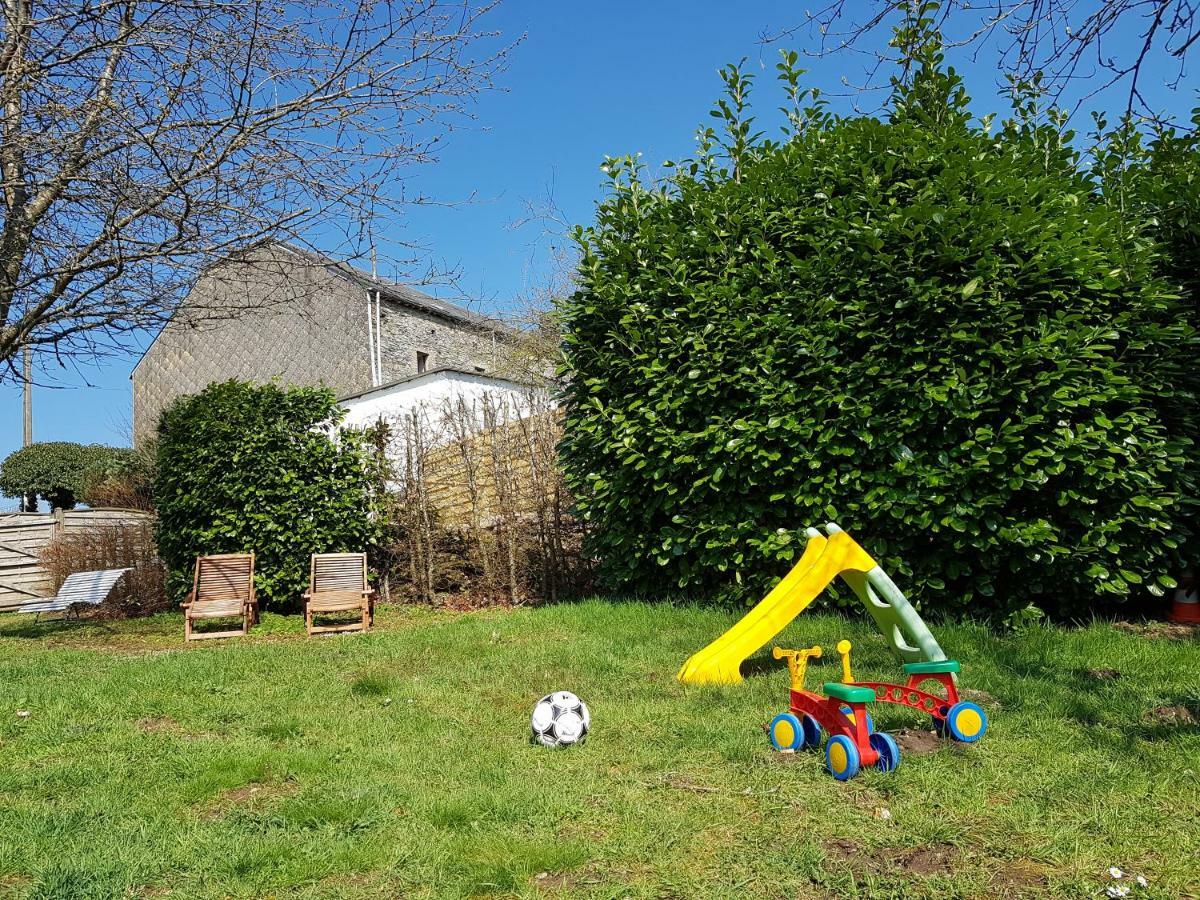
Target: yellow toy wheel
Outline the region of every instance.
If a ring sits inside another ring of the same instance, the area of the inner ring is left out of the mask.
[[[848,737],[844,735],[832,735],[826,745],[826,758],[827,766],[834,778],[840,781],[846,781],[858,773],[860,766],[860,754],[854,742]]]
[[[976,704],[968,701],[962,701],[951,707],[947,714],[944,727],[955,740],[966,743],[975,742],[983,736],[987,729],[987,716],[983,709]]]
[[[789,712],[776,716],[769,725],[769,734],[771,742],[775,749],[781,751],[794,751],[801,748],[804,743],[805,735],[800,720],[793,714]]]

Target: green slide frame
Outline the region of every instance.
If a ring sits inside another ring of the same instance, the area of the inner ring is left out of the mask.
[[[934,636],[905,595],[878,565],[865,573],[849,570],[839,576],[849,585],[871,616],[895,656],[903,663],[942,661],[948,659]],[[836,524],[828,523],[825,531],[830,534],[842,531]]]

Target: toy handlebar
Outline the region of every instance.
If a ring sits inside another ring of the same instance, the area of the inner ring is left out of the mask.
[[[852,646],[851,641],[843,639],[837,644],[836,648],[841,658],[841,662],[843,675],[842,682],[848,684],[853,683],[850,659],[850,653]]]
[[[800,691],[804,689],[804,678],[809,659],[820,658],[823,652],[821,646],[817,645],[810,648],[801,650],[791,649],[785,649],[778,646],[773,647],[772,655],[776,659],[786,659],[790,677],[792,690]]]

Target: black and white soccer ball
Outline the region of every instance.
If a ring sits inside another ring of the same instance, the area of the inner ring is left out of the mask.
[[[556,748],[568,746],[582,742],[588,734],[590,725],[590,713],[585,703],[572,693],[563,690],[545,696],[536,704],[531,719],[531,741],[547,747]]]

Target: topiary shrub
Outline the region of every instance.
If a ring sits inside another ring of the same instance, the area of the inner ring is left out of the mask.
[[[380,525],[375,514],[373,457],[361,432],[336,430],[342,414],[331,391],[324,388],[289,388],[232,381],[213,384],[199,394],[177,400],[163,413],[158,430],[155,495],[158,513],[158,547],[168,570],[168,591],[178,601],[190,590],[194,561],[198,555],[253,551],[256,555],[256,591],[265,608],[296,609],[307,586],[309,554],[319,552],[369,551],[377,541]]]
[[[86,445],[70,442],[42,442],[14,451],[0,465],[0,492],[10,497],[23,497],[30,495],[43,499],[54,509],[74,509],[82,494],[90,472],[107,465],[120,454],[128,451],[96,444]]]
[[[1177,375],[1190,361],[1194,331],[1179,315],[1177,293],[1156,274],[1156,250],[1150,241],[1127,242],[1060,129],[1019,118],[996,132],[970,116],[959,77],[943,69],[935,41],[914,54],[910,80],[896,85],[889,118],[830,116],[818,100],[803,108],[794,53],[780,67],[792,104],[792,133],[782,145],[755,137],[746,101],[750,75],[724,70],[731,97],[717,106],[728,137],[703,130],[700,159],[677,166],[666,183],[644,185],[636,158],[609,161],[612,188],[591,227],[576,232],[582,255],[578,290],[562,305],[568,373],[562,461],[608,581],[650,591],[729,589],[752,598],[799,555],[805,526],[834,520],[851,532],[925,608],[1002,617],[1034,605],[1063,614],[1091,609],[1101,599],[1163,592],[1187,534],[1180,507],[1192,495],[1188,438],[1164,429],[1164,410],[1196,409]]]

